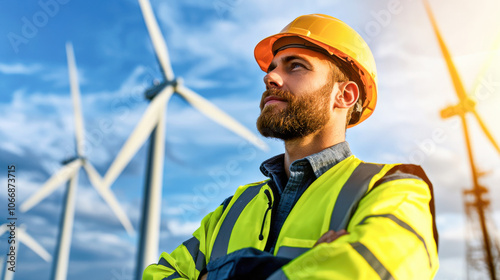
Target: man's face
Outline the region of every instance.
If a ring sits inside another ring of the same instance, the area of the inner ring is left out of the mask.
[[[333,88],[332,71],[325,55],[311,50],[298,48],[290,48],[278,52],[274,58],[264,79],[266,90],[263,94],[260,105],[261,114],[257,120],[257,126],[259,131],[263,136],[288,140],[304,137],[321,129],[330,121],[330,110],[333,105],[331,98]]]

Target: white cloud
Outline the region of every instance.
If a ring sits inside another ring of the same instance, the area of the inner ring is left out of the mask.
[[[68,95],[70,91],[69,84],[69,76],[67,67],[57,67],[59,68],[54,68],[49,71],[44,72],[41,76],[42,80],[53,83],[54,87],[67,87]],[[88,83],[88,80],[86,76],[86,70],[80,67],[77,69],[78,73],[78,81],[80,88]]]
[[[42,66],[38,64],[27,65],[19,63],[12,64],[8,64],[0,63],[0,73],[7,74],[13,74],[28,75],[36,73],[42,70]]]
[[[434,279],[445,280],[463,280],[467,279],[466,275],[466,263],[464,257],[451,257],[447,258],[440,258],[440,266],[438,271]]]
[[[454,240],[459,241],[465,241],[466,220],[462,213],[453,213],[449,214],[445,213],[437,217],[436,222],[439,231],[439,235],[440,239]]]
[[[167,227],[169,231],[170,232],[175,236],[188,236],[192,234],[200,225],[200,222],[181,222],[176,219],[175,219],[167,221],[168,225]]]
[[[102,225],[112,225],[120,230],[124,230],[124,228],[108,204],[102,198],[93,186],[79,184],[75,213],[83,218],[85,223],[79,223],[78,226],[84,228],[88,226],[86,223],[94,221],[96,223],[102,223]],[[116,192],[116,190],[112,190],[121,208],[134,225],[140,216],[136,205],[132,205],[129,201],[125,200],[126,197],[120,191],[119,196]],[[135,230],[137,231],[136,225]]]
[[[98,253],[100,257],[113,258],[123,259],[124,256],[133,256],[133,250],[129,241],[123,239],[113,233],[109,233],[101,231],[95,231],[89,230],[81,231],[75,230],[74,235],[74,239],[73,243],[81,250],[92,251],[90,252]]]
[[[3,148],[4,149],[18,156],[23,156],[25,152],[19,147],[14,144],[15,143],[9,142],[8,143],[4,143]]]

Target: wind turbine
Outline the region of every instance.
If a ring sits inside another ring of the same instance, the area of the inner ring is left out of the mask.
[[[84,129],[80,101],[80,96],[77,70],[72,45],[68,42],[66,47],[73,107],[75,113],[76,155],[74,158],[65,161],[63,167],[58,171],[35,193],[22,204],[20,208],[21,212],[26,212],[50,194],[63,183],[67,181],[67,188],[65,196],[62,216],[55,260],[53,264],[52,279],[66,279],[74,217],[75,205],[75,197],[78,180],[78,174],[81,168],[83,167],[92,185],[106,202],[129,234],[133,235],[134,231],[133,227],[126,214],[122,209],[116,198],[109,188],[104,187],[102,183],[102,178],[85,156]]]
[[[150,136],[150,142],[145,184],[145,190],[138,253],[138,261],[136,271],[136,278],[140,279],[144,268],[149,264],[156,262],[158,257],[159,232],[164,156],[165,134],[165,119],[166,103],[174,93],[178,94],[194,107],[208,117],[247,140],[254,145],[263,150],[268,150],[267,145],[249,130],[205,99],[182,84],[182,80],[175,77],[170,62],[167,46],[159,28],[149,1],[145,0],[139,0],[140,7],[158,60],[161,67],[164,81],[145,92],[146,98],[151,101],[143,116],[111,165],[104,177],[104,186],[110,187],[115,180],[146,140]]]
[[[424,4],[440,47],[442,53],[444,57],[457,95],[459,100],[458,104],[447,107],[441,111],[441,118],[448,118],[459,115],[462,123],[473,181],[473,188],[464,191],[464,198],[471,200],[466,202],[466,211],[470,221],[479,222],[479,227],[482,233],[482,251],[480,263],[485,264],[489,275],[492,280],[497,279],[499,265],[500,263],[500,250],[494,239],[491,235],[491,231],[495,232],[493,222],[488,221],[487,212],[490,201],[485,197],[488,193],[488,189],[480,185],[478,180],[481,175],[476,166],[474,160],[466,116],[469,113],[473,115],[479,124],[486,137],[500,155],[500,148],[475,108],[476,102],[468,96],[463,85],[462,81],[454,64],[448,49],[440,33],[428,1],[424,0]],[[470,218],[472,214],[477,214],[479,221]],[[472,260],[468,258],[468,268],[476,266],[471,264]],[[473,228],[477,227],[474,223],[470,225]],[[484,74],[485,68],[479,74]],[[480,85],[476,81],[475,86]],[[490,65],[487,61],[486,67]]]
[[[19,243],[23,243],[28,247],[34,252],[47,262],[50,262],[52,258],[50,254],[33,238],[26,232],[24,225],[21,225],[16,228],[16,244],[12,244],[15,248],[13,249],[18,261],[18,253]],[[0,279],[6,280],[10,280],[14,279],[14,272],[8,270],[9,264],[8,265],[8,258],[6,263],[3,262],[1,263],[6,265],[5,270],[3,270],[3,275]],[[0,237],[9,230],[7,224],[0,225]],[[9,243],[9,247],[11,246]]]

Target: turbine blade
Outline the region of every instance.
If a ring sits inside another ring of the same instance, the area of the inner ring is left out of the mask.
[[[110,189],[102,186],[94,186],[100,195],[106,202],[117,217],[129,235],[132,236],[136,233],[127,215],[120,205],[120,204]]]
[[[166,80],[171,82],[174,78],[174,74],[171,65],[167,46],[163,37],[157,21],[155,17],[149,0],[139,0],[140,7],[151,39],[156,55],[161,67]]]
[[[452,60],[451,56],[439,30],[428,1],[429,0],[424,0],[425,7],[430,20],[441,50],[446,62],[455,90],[460,102],[467,100],[468,98],[461,80],[457,70]]]
[[[492,46],[491,51],[488,56],[479,72],[473,85],[471,93],[475,93],[481,83],[484,76],[491,66],[493,64],[495,56],[500,52],[500,32],[497,37]]]
[[[66,46],[67,58],[69,73],[71,92],[72,99],[74,112],[75,116],[75,132],[77,153],[80,157],[84,155],[84,130],[82,114],[81,108],[80,93],[78,79],[78,74],[72,44],[67,41]]]
[[[134,229],[128,217],[113,194],[109,188],[103,187],[102,180],[100,176],[93,166],[89,163],[85,161],[84,168],[87,173],[92,184],[97,191],[110,207],[117,217],[130,236],[134,234]]]
[[[47,262],[50,262],[52,259],[51,255],[33,238],[27,233],[25,229],[21,228],[20,229],[19,236],[19,240],[28,247],[34,252]]]
[[[111,165],[104,177],[103,184],[104,187],[110,187],[132,158],[139,149],[148,138],[158,121],[160,115],[163,111],[163,109],[166,105],[166,101],[170,98],[173,93],[173,87],[168,86],[152,100],[141,119]]]
[[[481,128],[485,134],[488,139],[495,148],[498,153],[500,154],[500,148],[498,144],[496,142],[493,136],[489,131],[482,119],[479,115],[475,109],[473,109],[472,112],[479,124]]]
[[[86,171],[90,181],[92,185],[97,186],[101,186],[102,184],[102,178],[94,167],[87,161],[86,160],[83,166]]]
[[[218,108],[207,100],[191,90],[184,86],[182,84],[176,88],[177,92],[193,106],[208,117],[247,140],[262,150],[267,151],[269,147],[253,133],[245,127],[230,116]]]
[[[82,164],[81,159],[76,159],[69,163],[64,166],[57,172],[35,193],[23,203],[20,207],[21,212],[26,212],[46,197],[51,193],[59,186],[66,181],[71,177],[78,171]]]

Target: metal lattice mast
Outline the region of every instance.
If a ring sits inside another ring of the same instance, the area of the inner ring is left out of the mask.
[[[469,190],[464,190],[463,196],[465,207],[465,211],[467,219],[466,224],[466,242],[467,274],[467,279],[472,280],[479,280],[491,278],[492,269],[490,269],[489,264],[485,260],[485,243],[482,234],[482,229],[480,225],[481,217],[477,211],[478,207],[475,195],[470,188]],[[489,243],[492,260],[492,267],[497,279],[499,279],[500,267],[500,244],[498,238],[493,234],[489,238]],[[487,188],[479,187],[487,191],[482,193],[482,206],[485,223],[486,232],[492,233],[498,232],[491,217],[491,213],[490,202],[488,198]]]

